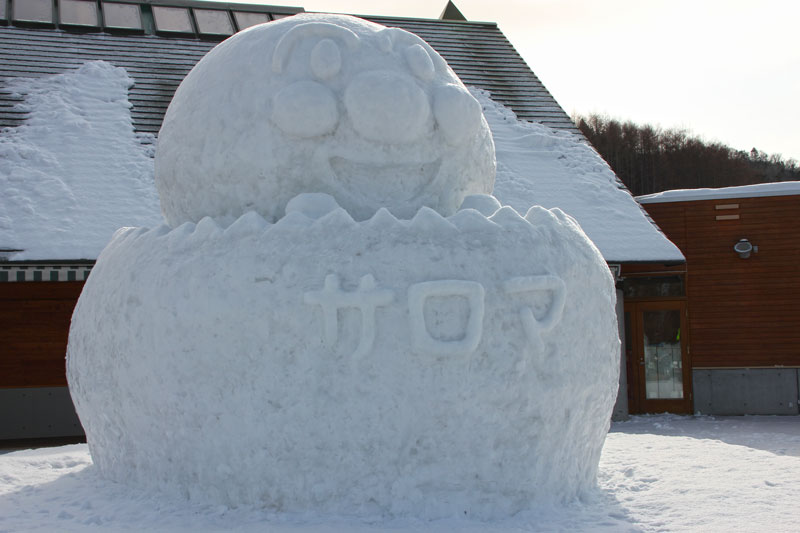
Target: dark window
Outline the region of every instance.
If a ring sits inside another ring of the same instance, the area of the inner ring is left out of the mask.
[[[133,29],[139,30],[143,29],[139,6],[132,4],[123,4],[103,2],[102,7],[104,15],[104,20],[105,26],[110,28]]]
[[[193,30],[189,15],[189,11],[185,8],[172,7],[152,6],[157,31],[166,32],[193,33]]]
[[[53,5],[52,0],[19,0],[14,3],[14,20],[32,22],[53,23]]]
[[[681,297],[685,296],[684,280],[682,275],[676,275],[674,276],[648,277],[629,277],[624,280],[623,287],[624,296],[626,299],[631,298],[654,298]]]
[[[259,24],[267,22],[271,20],[268,14],[264,13],[241,12],[237,11],[233,13],[239,30],[243,30],[249,27]]]
[[[198,28],[198,30],[201,34],[216,35],[231,35],[234,33],[233,26],[227,11],[200,9],[194,9],[193,11]]]
[[[59,16],[61,24],[87,26],[98,26],[98,14],[96,2],[92,0],[61,0],[59,4]]]

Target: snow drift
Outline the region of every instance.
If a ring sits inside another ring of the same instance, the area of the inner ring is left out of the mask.
[[[153,175],[152,145],[144,145],[134,132],[127,92],[133,81],[123,69],[102,61],[93,61],[62,74],[33,79],[17,79],[7,82],[7,89],[24,96],[25,100],[19,109],[30,113],[24,124],[16,128],[3,129],[0,134],[0,248],[22,250],[11,255],[12,260],[95,259],[117,229],[126,224],[158,225],[160,221]]]

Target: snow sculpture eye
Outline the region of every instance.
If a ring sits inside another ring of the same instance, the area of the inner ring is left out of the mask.
[[[362,73],[356,76],[347,88],[344,95],[345,106],[357,132],[365,137],[375,141],[391,143],[401,143],[414,141],[424,133],[430,117],[430,107],[425,93],[409,78],[389,70],[377,70]]]
[[[436,89],[434,96],[434,115],[447,141],[452,145],[456,145],[475,134],[480,126],[482,113],[480,105],[476,99],[465,90],[455,85],[449,84]]]
[[[405,58],[413,74],[423,81],[429,81],[434,78],[435,70],[433,62],[427,51],[419,44],[415,44],[405,49]]]
[[[338,122],[338,112],[336,98],[328,88],[314,81],[299,81],[283,88],[275,96],[273,100],[273,109],[271,119],[281,130],[288,134],[304,138],[324,135],[333,132]]]
[[[322,80],[328,79],[336,75],[340,71],[342,63],[342,56],[338,45],[332,39],[324,39],[315,45],[310,56],[310,66],[312,71],[316,77]]]
[[[276,45],[272,60],[272,68],[273,72],[278,73],[282,72],[285,64],[297,42],[310,37],[321,38],[333,37],[339,39],[351,50],[355,48],[359,45],[360,39],[354,32],[342,26],[335,24],[323,22],[310,22],[297,25],[292,28],[282,36]]]

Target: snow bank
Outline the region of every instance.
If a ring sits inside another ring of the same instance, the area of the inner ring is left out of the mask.
[[[411,219],[423,205],[447,215],[453,214],[467,194],[490,193],[494,179],[494,158],[491,136],[478,104],[438,53],[416,35],[346,16],[301,14],[240,32],[211,50],[181,83],[167,111],[159,136],[159,148],[156,158],[156,180],[164,216],[173,228],[186,221],[197,222],[204,216],[239,216],[252,209],[271,221],[283,216],[286,203],[300,192],[330,193],[357,221],[368,218],[384,206],[396,216]]]
[[[153,178],[152,146],[144,146],[134,133],[127,94],[132,81],[124,70],[97,60],[60,75],[31,79],[15,79],[6,86],[25,97],[23,108],[30,113],[24,124],[14,129],[6,128],[0,135],[0,249],[24,250],[9,257],[14,260],[49,259],[94,259],[121,225],[156,225],[161,223]]]
[[[678,189],[640,196],[636,198],[641,204],[722,199],[796,195],[800,195],[800,182],[796,181],[766,183],[742,186],[711,189],[707,188],[699,189]]]
[[[557,207],[576,219],[581,227],[600,250],[606,260],[613,263],[632,261],[683,261],[684,257],[678,248],[661,233],[645,215],[630,193],[620,188],[611,169],[586,141],[568,132],[557,131],[541,124],[519,121],[511,110],[491,100],[487,93],[473,89],[473,93],[481,103],[493,136],[496,150],[497,170],[493,195],[503,204],[524,213],[531,205],[540,205],[547,208]]]
[[[327,195],[302,195],[289,203],[287,215],[273,225],[252,211],[229,225],[211,218],[173,228],[122,229],[101,255],[85,287],[73,316],[68,355],[68,382],[97,467],[111,479],[230,506],[250,502],[280,512],[430,519],[466,515],[484,520],[507,517],[542,502],[570,500],[592,488],[616,390],[618,363],[613,281],[600,254],[571,219],[557,210],[531,209],[524,219],[508,206],[493,212],[490,200],[469,200],[489,212],[466,209],[447,219],[424,207],[409,221],[398,220],[383,208],[367,221],[356,222]]]

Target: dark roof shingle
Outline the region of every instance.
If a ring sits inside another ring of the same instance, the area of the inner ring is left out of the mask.
[[[76,68],[86,61],[103,60],[125,69],[135,82],[129,93],[135,130],[140,132],[157,133],[168,105],[178,85],[191,69],[217,42],[205,39],[130,34],[80,33],[56,29],[3,26],[0,30],[0,127],[13,127],[19,125],[26,115],[18,109],[19,97],[12,95],[7,87],[7,79],[19,77],[36,77],[61,73],[66,70]],[[522,59],[495,24],[486,23],[365,16],[368,20],[388,26],[398,27],[419,35],[443,56],[465,84],[489,91],[494,99],[515,111],[520,118],[581,135],[568,116]]]

